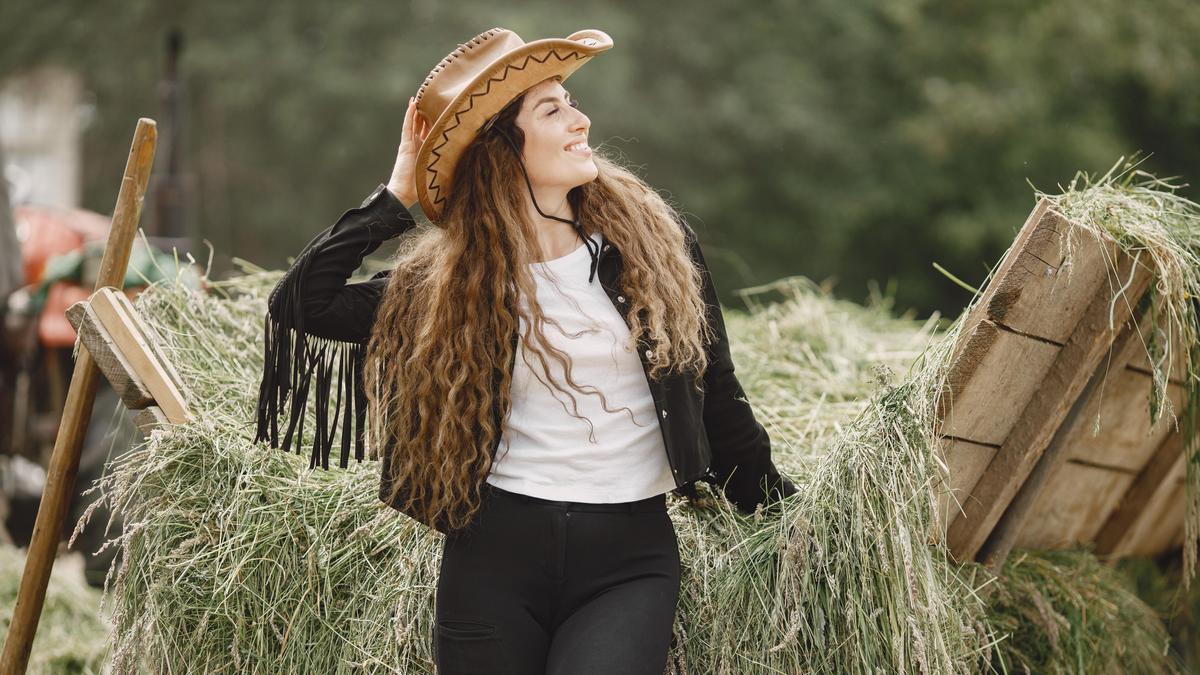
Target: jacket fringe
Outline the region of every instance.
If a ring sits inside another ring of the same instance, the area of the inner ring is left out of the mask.
[[[269,309],[264,321],[264,359],[256,416],[257,424],[255,442],[267,440],[272,448],[281,448],[279,419],[282,411],[287,410],[286,427],[283,431],[282,450],[302,454],[305,420],[311,403],[314,414],[310,468],[329,468],[329,458],[340,428],[340,445],[339,468],[348,468],[351,445],[356,459],[362,461],[365,457],[366,394],[361,381],[366,349],[365,344],[318,337],[305,332],[301,287],[310,252],[322,238],[318,237],[299,257],[273,290],[268,301]],[[330,398],[334,399],[332,416],[330,412]]]

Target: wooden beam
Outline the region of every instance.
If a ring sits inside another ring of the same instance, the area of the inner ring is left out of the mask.
[[[1175,478],[1183,465],[1184,459],[1181,433],[1172,433],[1159,446],[1157,450],[1126,492],[1117,507],[1102,527],[1096,539],[1095,549],[1097,553],[1107,555],[1121,552],[1122,546],[1138,524],[1141,518],[1148,513],[1147,505],[1164,491],[1173,491],[1176,486]]]

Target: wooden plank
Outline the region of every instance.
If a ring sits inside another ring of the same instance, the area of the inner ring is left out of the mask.
[[[1010,332],[987,319],[975,326],[951,365],[946,387],[938,401],[939,413],[935,427],[939,434],[995,446],[1001,445],[1019,419],[1022,410],[1040,386],[1060,350],[1056,345]],[[1021,364],[1016,370],[1013,364]]]
[[[943,439],[938,451],[949,472],[949,481],[939,480],[935,490],[938,495],[938,518],[937,539],[943,540],[948,525],[961,511],[961,502],[969,497],[973,488],[986,469],[998,448],[961,439]]]
[[[1170,433],[1158,446],[1152,457],[1121,497],[1117,507],[1100,528],[1096,538],[1096,552],[1102,554],[1119,554],[1130,547],[1132,537],[1139,526],[1146,527],[1146,523],[1139,521],[1150,512],[1151,503],[1174,491],[1178,476],[1184,467],[1182,436],[1177,433]]]
[[[136,374],[142,379],[157,404],[173,424],[187,421],[190,417],[185,400],[162,364],[152,351],[148,343],[125,310],[123,305],[116,300],[114,290],[105,287],[93,294],[90,305],[118,348],[122,352]]]
[[[1108,252],[1095,235],[1085,228],[1074,226],[1047,206],[1030,215],[1037,218],[1030,233],[1012,266],[1005,274],[996,278],[995,291],[986,304],[987,318],[1021,333],[1051,341],[1060,345],[1066,342],[1095,294],[1107,282],[1107,268],[1113,264]]]
[[[1164,440],[1173,432],[1174,422],[1170,414],[1163,413],[1154,425],[1150,424],[1149,406],[1152,382],[1147,374],[1124,368],[1110,373],[1101,395],[1090,400],[1084,414],[1088,427],[1072,437],[1069,452],[1071,458],[1091,463],[1121,468],[1133,473],[1141,471]],[[1177,415],[1182,414],[1183,392],[1179,385],[1169,384],[1167,394]]]
[[[1050,370],[1033,396],[1023,408],[1018,422],[1004,441],[972,494],[973,499],[964,504],[964,513],[950,525],[947,542],[954,556],[960,560],[969,560],[974,558],[1021,485],[1026,479],[1064,418],[1103,358],[1116,335],[1110,328],[1110,312],[1114,328],[1122,325],[1131,317],[1131,302],[1113,301],[1113,292],[1097,292],[1071,337],[1059,351]],[[1109,242],[1111,259],[1118,261],[1115,274],[1106,288],[1119,289],[1129,298],[1140,298],[1153,275],[1145,263],[1134,264],[1134,260],[1120,251],[1115,242]]]
[[[123,293],[114,293],[113,297],[122,308],[134,327],[157,359],[171,381],[186,401],[187,391],[182,379],[174,367],[172,361],[162,348],[160,338],[151,330],[131,303],[128,296]]]
[[[1181,480],[1169,481],[1169,489],[1162,490],[1148,503],[1143,516],[1138,519],[1125,540],[1120,543],[1114,552],[1114,556],[1149,555],[1157,555],[1181,546],[1184,534],[1184,524],[1186,509],[1186,484]]]
[[[77,332],[82,346],[88,351],[98,367],[128,409],[133,410],[142,410],[153,403],[152,395],[102,327],[94,312],[90,311],[86,302],[76,302],[65,311],[68,319]]]
[[[1053,549],[1072,547],[1093,541],[1096,532],[1116,506],[1121,494],[1134,481],[1134,476],[1128,473],[1069,461],[1058,469],[1041,492],[1031,510],[1031,516],[1016,538],[1016,545],[1024,548]]]
[[[1176,340],[1173,346],[1171,369],[1169,375],[1169,381],[1182,386],[1186,381],[1186,371],[1185,367],[1186,351]],[[1149,374],[1153,372],[1148,352],[1145,343],[1131,360],[1128,367],[1139,372]],[[1167,364],[1163,362],[1162,366],[1165,368]],[[1147,342],[1150,334],[1147,334]]]

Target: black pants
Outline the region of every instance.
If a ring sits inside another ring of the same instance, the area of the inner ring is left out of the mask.
[[[634,502],[599,504],[548,501],[502,490],[485,482],[483,504],[468,529],[446,536],[436,594],[435,660],[442,675],[662,675],[665,670],[680,585],[680,561],[677,538],[662,494]]]

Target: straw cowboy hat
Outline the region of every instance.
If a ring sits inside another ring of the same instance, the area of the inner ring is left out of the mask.
[[[555,74],[565,80],[593,56],[612,47],[612,39],[603,31],[592,29],[580,30],[562,39],[550,38],[526,43],[514,32],[497,26],[460,45],[433,68],[418,90],[415,101],[417,112],[433,122],[417,154],[415,176],[418,199],[427,218],[436,224],[441,216],[460,156],[486,122],[527,89]]]

